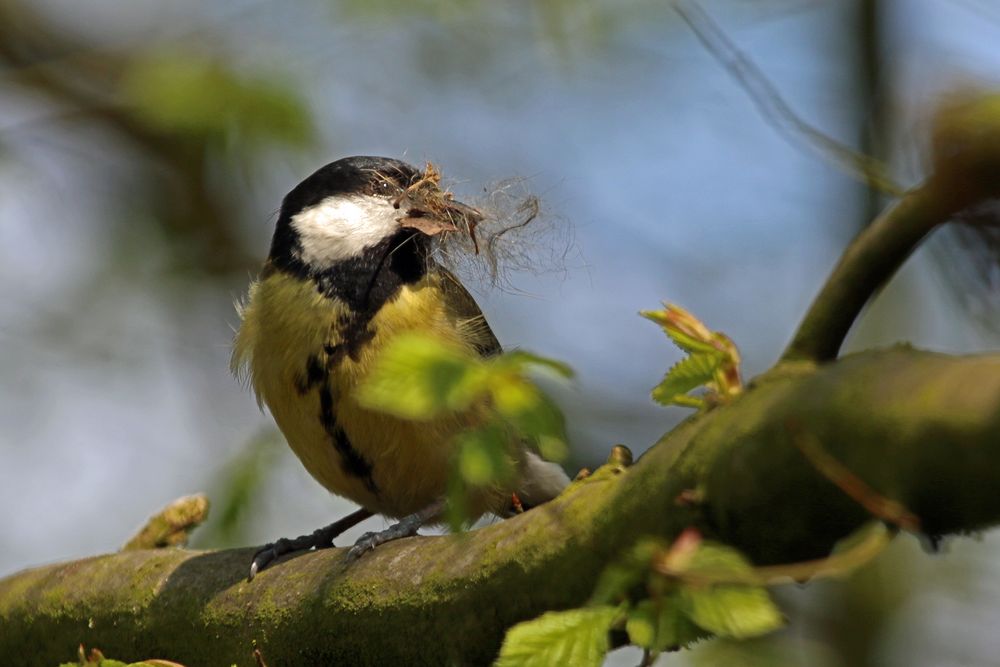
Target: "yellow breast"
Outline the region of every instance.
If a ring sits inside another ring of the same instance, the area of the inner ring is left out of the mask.
[[[395,335],[410,331],[430,332],[447,342],[473,351],[482,345],[485,322],[463,319],[450,309],[438,282],[447,279],[432,271],[415,284],[405,285],[372,316],[362,341],[348,354],[345,328],[351,322],[352,312],[343,302],[323,296],[313,283],[276,271],[252,286],[235,346],[233,361],[235,369],[245,369],[260,401],[266,403],[289,444],[310,473],[329,490],[375,512],[399,518],[423,508],[444,494],[450,469],[454,434],[468,426],[468,418],[449,417],[426,422],[404,421],[364,409],[353,398],[353,389],[365,378],[379,354]],[[500,497],[484,499],[480,512],[502,503]]]

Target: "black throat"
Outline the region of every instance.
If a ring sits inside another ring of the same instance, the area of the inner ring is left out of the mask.
[[[403,285],[415,283],[425,276],[428,266],[429,256],[426,237],[413,230],[401,230],[392,236],[365,250],[358,257],[342,260],[329,267],[312,273],[311,277],[320,292],[326,296],[340,299],[356,311],[373,314],[389,300],[394,298]]]
[[[369,326],[372,318],[384,304],[396,297],[403,286],[415,283],[425,276],[432,263],[428,238],[413,230],[401,230],[377,244],[366,249],[358,256],[338,261],[327,267],[315,267],[305,264],[291,252],[275,254],[273,249],[263,276],[272,271],[281,271],[312,282],[324,297],[338,300],[348,307],[341,317],[341,343],[326,351],[333,358],[345,353],[356,359],[360,347],[374,335]]]

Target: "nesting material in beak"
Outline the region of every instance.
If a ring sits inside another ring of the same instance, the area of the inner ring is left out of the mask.
[[[484,219],[484,215],[476,209],[453,199],[452,194],[440,188],[440,173],[433,164],[428,163],[420,179],[403,190],[392,203],[395,207],[404,211],[405,215],[398,219],[402,227],[415,229],[429,236],[433,236],[444,233],[464,231],[469,234],[477,255],[479,251],[475,233],[476,226]]]
[[[572,252],[571,228],[558,218],[544,218],[539,225],[540,199],[523,191],[523,179],[513,179],[484,190],[485,195],[480,206],[471,206],[455,200],[452,194],[441,187],[441,174],[433,164],[428,163],[414,179],[399,180],[399,174],[378,174],[383,181],[395,186],[389,202],[400,215],[395,219],[401,228],[415,230],[429,238],[435,261],[449,269],[498,286],[506,281],[504,273],[511,270],[529,271],[535,273],[566,270],[566,257]]]

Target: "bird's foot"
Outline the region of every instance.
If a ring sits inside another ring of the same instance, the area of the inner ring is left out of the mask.
[[[420,527],[433,518],[439,516],[443,510],[445,505],[444,499],[440,499],[427,507],[413,514],[406,516],[397,523],[384,530],[377,532],[368,532],[361,536],[347,554],[347,562],[352,562],[367,552],[373,550],[384,543],[416,535]]]
[[[347,557],[349,561],[353,561],[368,551],[373,550],[378,546],[387,542],[416,535],[423,523],[415,514],[407,517],[386,529],[378,532],[369,532],[362,535],[355,543],[348,553]]]
[[[333,540],[343,532],[371,516],[371,512],[365,509],[359,509],[353,513],[329,525],[319,529],[308,535],[303,535],[293,539],[283,538],[265,545],[254,554],[249,571],[248,581],[252,581],[257,574],[275,560],[286,554],[313,549],[329,548],[334,546]]]

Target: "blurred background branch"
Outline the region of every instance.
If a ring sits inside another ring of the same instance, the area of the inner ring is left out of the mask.
[[[144,194],[167,238],[180,241],[174,255],[179,268],[217,273],[244,269],[259,260],[244,241],[237,207],[226,188],[213,183],[212,172],[234,167],[222,158],[234,156],[250,161],[253,151],[270,142],[290,148],[300,147],[314,138],[312,123],[303,101],[293,88],[270,79],[244,80],[224,62],[207,54],[178,51],[158,53],[154,50],[107,51],[47,24],[41,16],[22,3],[3,2],[0,6],[0,58],[6,65],[6,83],[43,95],[52,107],[55,118],[111,133],[110,141],[123,142],[143,170]]]

